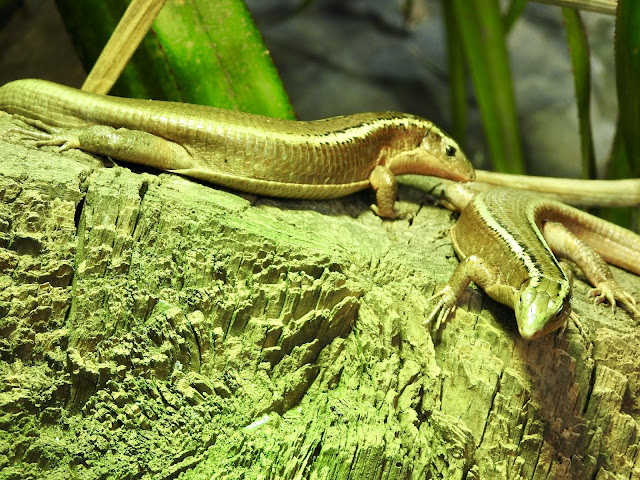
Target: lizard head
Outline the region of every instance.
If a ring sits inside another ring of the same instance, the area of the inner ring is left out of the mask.
[[[419,143],[416,147],[402,150],[386,162],[388,166],[394,174],[407,174],[430,175],[457,181],[473,181],[475,177],[475,171],[469,160],[456,142],[444,133],[436,126],[425,120],[420,119],[424,124],[416,131],[421,132],[418,139]]]
[[[423,151],[420,157],[425,160],[431,165],[435,172],[429,174],[458,181],[471,181],[475,179],[475,172],[470,162],[458,144],[451,138],[445,134],[437,126],[432,126],[422,139],[420,146]]]
[[[520,335],[525,339],[532,340],[540,337],[557,329],[566,323],[571,313],[571,290],[567,282],[559,282],[543,277],[531,277],[521,287],[514,306],[514,310]]]

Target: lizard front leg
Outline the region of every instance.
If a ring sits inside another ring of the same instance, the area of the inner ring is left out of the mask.
[[[456,307],[457,302],[468,285],[472,281],[488,294],[493,299],[513,309],[514,303],[518,292],[515,288],[508,284],[500,270],[496,267],[491,266],[475,255],[472,255],[463,259],[457,267],[448,282],[442,289],[427,300],[438,300],[437,305],[424,323],[429,324],[435,319],[434,329],[438,331]]]
[[[397,188],[397,184],[395,176],[388,167],[381,165],[376,165],[369,177],[370,184],[376,193],[376,205],[371,207],[374,212],[381,217],[392,219],[397,218],[399,214],[394,207],[396,199]]]
[[[594,297],[595,303],[609,302],[615,312],[616,301],[620,303],[638,318],[640,318],[640,311],[636,306],[636,300],[616,282],[608,265],[598,253],[582,241],[563,225],[555,222],[546,222],[543,226],[542,232],[555,256],[566,258],[574,262],[582,271],[593,287],[587,296]]]

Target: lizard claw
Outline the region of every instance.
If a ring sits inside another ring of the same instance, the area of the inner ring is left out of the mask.
[[[68,135],[54,135],[47,139],[36,142],[36,146],[44,146],[48,145],[53,146],[59,146],[59,153],[71,149],[80,148],[80,143],[78,137],[75,135],[70,134]]]
[[[613,280],[605,280],[589,291],[588,296],[590,298],[594,297],[594,303],[598,304],[606,302],[605,301],[611,304],[612,310],[614,313],[616,309],[616,302],[620,302],[621,304],[638,318],[640,318],[640,311],[636,307],[636,302],[635,298],[625,291]]]
[[[612,309],[615,313],[616,298],[620,297],[623,292],[614,280],[606,280],[599,283],[587,293],[588,298],[594,298],[594,303],[598,304],[607,302],[612,305]]]
[[[578,315],[573,311],[572,311],[569,316],[567,320],[568,324],[568,321],[572,321],[578,330],[582,337],[586,339],[587,337],[588,331],[587,327],[583,324]]]
[[[605,284],[601,284],[597,287],[593,288],[588,292],[587,297],[589,298],[593,298],[593,304],[599,304],[607,302],[611,305],[613,313],[614,311],[615,313],[616,305],[615,297],[611,289],[604,285]]]
[[[428,318],[423,323],[423,325],[430,325],[433,320],[436,320],[432,327],[437,332],[447,320],[456,307],[456,298],[453,289],[447,285],[435,294],[427,299],[427,301],[438,300],[436,306],[432,311]]]
[[[383,206],[382,208],[376,204],[371,204],[370,208],[375,214],[383,219],[387,219],[394,220],[398,219],[401,220],[412,220],[415,216],[413,212],[408,209],[404,209],[398,210],[394,208],[391,211]]]
[[[30,126],[39,130],[33,130],[15,127],[9,129],[9,133],[17,134],[36,141],[35,144],[37,147],[46,146],[58,146],[60,152],[80,147],[80,142],[77,135],[69,132],[61,133],[59,129],[46,124],[39,120],[32,119],[15,114],[15,118]]]
[[[578,331],[585,340],[587,340],[588,329],[582,322],[577,314],[572,310],[567,318],[566,322],[560,327],[559,332],[560,337],[564,334],[567,329],[569,322],[573,322]]]
[[[384,219],[393,219],[397,218],[398,214],[399,213],[395,210],[390,211],[381,211],[377,204],[372,204],[371,203],[370,208],[374,213],[375,215]]]
[[[413,213],[408,210],[399,211],[394,209],[390,211],[383,209],[381,210],[378,205],[374,204],[370,204],[370,208],[375,214],[383,219],[395,220],[397,219],[406,220],[410,220],[414,217]]]

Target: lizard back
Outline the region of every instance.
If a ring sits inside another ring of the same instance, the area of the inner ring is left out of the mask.
[[[233,187],[233,179],[245,184],[247,179],[293,185],[343,186],[339,189],[323,188],[314,197],[340,196],[368,187],[368,176],[376,165],[396,152],[415,147],[431,127],[431,123],[413,115],[393,113],[365,113],[308,122],[277,119],[200,105],[124,98],[93,94],[42,80],[27,79],[13,82],[0,87],[0,108],[8,112],[39,120],[56,127],[77,128],[93,124],[144,131],[183,145],[193,158],[195,165],[227,180],[216,182]],[[280,192],[280,196],[299,196],[295,191],[290,195]]]

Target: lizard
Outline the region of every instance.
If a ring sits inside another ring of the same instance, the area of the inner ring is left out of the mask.
[[[411,115],[394,113],[367,113],[307,122],[283,120],[203,106],[179,103],[130,99],[93,94],[45,81],[28,79],[11,82],[0,88],[0,108],[40,130],[17,130],[37,140],[37,145],[58,145],[62,151],[75,148],[161,169],[247,192],[286,198],[337,198],[368,187],[376,190],[377,212],[381,217],[395,218],[396,175],[407,173],[430,175],[461,181],[474,180],[474,169],[457,144],[430,121]],[[440,324],[452,310],[459,295],[472,278],[491,295],[493,290],[504,291],[493,298],[515,308],[515,287],[507,285],[494,270],[485,280],[456,273],[452,279],[463,277],[462,283],[454,283],[455,289],[448,286],[433,297],[441,299],[430,320],[437,316]],[[570,288],[566,287],[565,278],[562,282],[562,313],[554,312],[554,320],[539,319],[520,331],[526,337],[535,338],[564,324],[570,315]],[[610,273],[603,285],[604,297],[614,305],[615,298],[633,308],[633,299],[616,286],[612,291]],[[460,256],[464,259],[463,242],[454,230],[454,244]],[[528,213],[514,210],[512,217],[516,219]],[[596,219],[587,226],[599,226],[602,220]],[[553,276],[561,278],[562,272],[554,269]],[[547,313],[556,307],[550,305],[542,309]],[[468,223],[462,215],[460,225]],[[514,254],[506,247],[505,255]],[[461,264],[472,264],[470,258]]]
[[[594,288],[588,294],[598,303],[609,302],[615,311],[616,300],[640,319],[635,299],[621,288],[613,276],[607,262],[619,266],[640,276],[640,235],[582,211],[538,194],[505,187],[497,187],[479,193],[466,184],[449,184],[444,191],[444,206],[462,213],[451,231],[452,243],[460,261],[447,284],[428,299],[438,301],[425,323],[435,321],[436,330],[446,321],[466,287],[473,281],[492,298],[514,310],[519,332],[524,339],[530,340],[538,338],[564,326],[571,319],[579,325],[579,320],[571,307],[572,290],[569,276],[555,257],[574,261]]]
[[[36,140],[36,146],[57,145],[60,150],[77,149],[123,161],[141,164],[245,192],[275,197],[306,199],[324,199],[337,198],[371,187],[376,193],[375,213],[386,218],[399,217],[395,207],[397,184],[394,176],[407,173],[436,176],[459,181],[472,181],[475,176],[473,167],[456,142],[430,121],[410,114],[389,112],[356,114],[313,121],[298,121],[281,119],[193,104],[124,98],[91,93],[39,79],[23,79],[0,86],[0,108],[39,130],[12,129]]]

